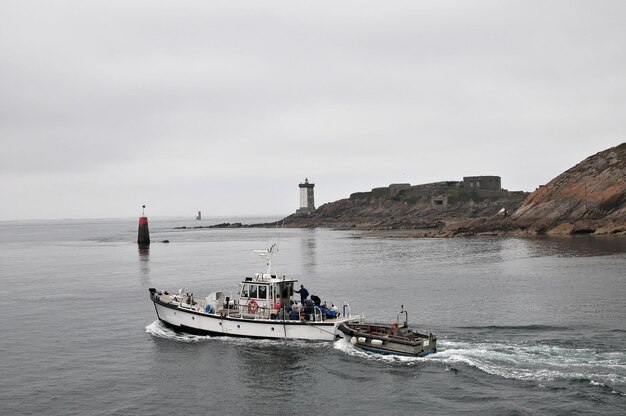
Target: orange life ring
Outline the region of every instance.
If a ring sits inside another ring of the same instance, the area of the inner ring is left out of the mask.
[[[259,307],[257,302],[254,300],[252,299],[247,302],[247,308],[249,313],[255,313],[257,312]]]

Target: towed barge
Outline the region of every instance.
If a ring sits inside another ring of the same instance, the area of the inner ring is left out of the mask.
[[[436,346],[437,338],[431,333],[425,334],[408,327],[408,313],[402,307],[398,314],[397,321],[393,322],[389,325],[346,321],[338,325],[338,330],[352,345],[368,351],[385,354],[391,354],[422,357],[436,353]],[[401,318],[403,318],[403,323],[399,325]]]

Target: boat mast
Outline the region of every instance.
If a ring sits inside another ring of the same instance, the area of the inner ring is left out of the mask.
[[[273,243],[270,247],[269,249],[263,250],[254,250],[254,252],[258,253],[258,254],[266,259],[266,265],[267,267],[266,271],[267,275],[271,275],[271,271],[272,257],[274,253],[278,251],[277,244],[278,243]]]
[[[278,238],[272,243],[269,249],[263,250],[253,250],[257,253],[266,259],[267,272],[266,270],[267,275],[271,276],[271,268],[272,258],[273,254],[279,251],[280,233],[280,229],[279,231]],[[281,226],[281,231],[284,226],[284,220]],[[278,230],[278,223],[276,226]]]
[[[273,243],[269,249],[268,248],[267,273],[269,275],[271,275],[271,268],[273,253],[279,250],[277,248],[277,243]]]

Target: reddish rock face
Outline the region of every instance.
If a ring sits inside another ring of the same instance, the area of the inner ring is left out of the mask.
[[[585,159],[530,195],[522,192],[496,192],[492,195],[480,195],[463,187],[457,182],[443,182],[413,186],[407,185],[375,189],[370,192],[355,193],[349,198],[325,204],[305,215],[295,215],[285,218],[284,225],[288,227],[324,227],[373,230],[382,230],[393,234],[420,237],[443,237],[463,235],[558,234],[592,233],[597,234],[626,234],[626,142]],[[433,202],[436,195],[439,201],[446,201],[438,205]]]
[[[517,225],[532,232],[563,234],[586,233],[622,233],[626,231],[626,142],[617,146],[595,154],[565,172],[531,194],[513,216]]]

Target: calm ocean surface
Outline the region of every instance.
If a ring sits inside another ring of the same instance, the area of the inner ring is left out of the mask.
[[[274,272],[297,278],[314,294],[338,304],[349,303],[353,313],[364,313],[369,321],[391,322],[402,304],[409,312],[409,324],[439,336],[439,353],[428,358],[402,358],[361,352],[345,342],[265,341],[179,335],[159,325],[147,288],[188,291],[200,295],[219,289],[234,293],[241,278],[264,270],[264,260],[251,250],[268,248],[279,232],[272,229],[173,229],[222,222],[262,222],[270,219],[223,219],[219,220],[150,219],[152,244],[148,252],[139,252],[136,242],[137,219],[0,222],[0,281],[3,294],[0,324],[0,415],[219,415],[372,414],[391,415],[430,414],[563,414],[626,415],[626,238],[544,238],[378,239],[365,233],[324,230],[288,229],[280,231],[280,251],[274,261]]]

